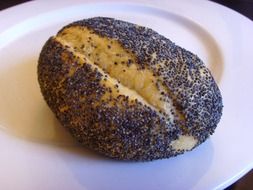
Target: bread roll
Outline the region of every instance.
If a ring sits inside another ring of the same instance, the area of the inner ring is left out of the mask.
[[[71,23],[60,30],[56,36],[50,38],[43,47],[38,62],[38,80],[45,100],[60,122],[81,143],[87,147],[112,158],[123,160],[151,160],[171,157],[192,149],[207,139],[214,131],[220,119],[222,112],[222,100],[220,92],[210,72],[196,55],[176,45],[168,39],[149,28],[111,18],[97,17]]]

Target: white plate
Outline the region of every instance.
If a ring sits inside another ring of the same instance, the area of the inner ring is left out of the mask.
[[[99,189],[193,189],[222,189],[232,183],[252,168],[253,162],[252,136],[253,132],[251,119],[253,107],[253,66],[252,62],[253,58],[252,48],[253,40],[253,22],[231,10],[208,1],[195,0],[191,1],[154,1],[144,0],[112,1],[86,1],[34,1],[0,12],[0,124],[1,128],[0,133],[0,179],[1,189],[17,189],[21,190],[34,189]],[[107,16],[129,21],[150,27],[169,38],[181,46],[199,55],[213,72],[223,95],[224,107],[223,115],[215,134],[207,141],[194,150],[174,158],[148,162],[123,162],[111,160],[96,154],[78,146],[64,129],[59,125],[43,100],[38,86],[36,69],[38,56],[44,43],[50,36],[55,34],[62,26],[73,21],[94,16]]]

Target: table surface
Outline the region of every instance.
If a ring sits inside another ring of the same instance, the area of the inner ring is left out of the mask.
[[[253,21],[253,1],[251,0],[211,0],[214,2],[221,4],[234,10],[247,17]],[[234,184],[227,188],[226,190],[232,190],[249,189],[253,189],[253,170],[246,175]],[[8,1],[0,1],[0,10],[2,10],[21,3],[27,2],[27,0],[10,0]]]

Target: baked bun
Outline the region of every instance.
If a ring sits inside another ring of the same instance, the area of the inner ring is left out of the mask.
[[[151,29],[111,18],[96,17],[94,18],[86,19],[69,24],[59,31],[57,35],[49,39],[44,46],[39,57],[38,72],[38,78],[42,93],[47,103],[62,125],[67,128],[78,141],[87,147],[112,158],[123,160],[150,160],[171,157],[192,149],[207,139],[214,131],[220,119],[222,112],[222,100],[220,92],[210,72],[196,55],[176,45],[168,39]]]

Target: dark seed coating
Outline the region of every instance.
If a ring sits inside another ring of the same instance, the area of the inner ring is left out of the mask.
[[[177,120],[173,123],[165,121],[165,118],[137,100],[131,102],[128,96],[120,95],[116,97],[110,96],[102,100],[103,95],[107,93],[112,94],[112,89],[102,85],[100,81],[106,81],[107,76],[102,74],[84,61],[84,63],[63,45],[51,37],[44,46],[40,55],[38,69],[38,78],[42,93],[47,103],[63,126],[67,127],[75,138],[86,146],[110,157],[123,160],[149,160],[172,157],[185,151],[174,150],[171,146],[171,142],[183,134],[194,136],[197,140],[196,146],[206,140],[214,131],[220,119],[223,105],[220,92],[210,72],[197,56],[173,43],[153,30],[130,23],[110,18],[96,17],[75,22],[63,28],[59,33],[65,29],[74,26],[80,26],[89,28],[99,35],[118,40],[125,49],[132,52],[136,56],[139,69],[148,69],[153,72],[153,76],[159,76],[162,83],[167,89],[175,107],[184,117],[183,121]],[[133,64],[133,60],[127,60],[127,65]],[[113,89],[118,89],[118,85],[114,85]]]

